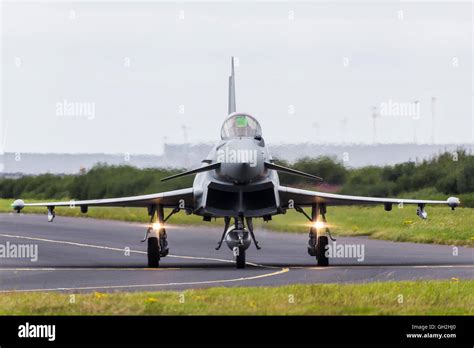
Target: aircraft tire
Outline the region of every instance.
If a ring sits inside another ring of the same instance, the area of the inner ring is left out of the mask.
[[[157,268],[159,267],[160,255],[160,250],[159,245],[158,238],[154,237],[149,237],[148,240],[148,247],[147,251],[148,259],[148,267],[151,268]]]
[[[316,257],[318,266],[323,267],[325,267],[329,265],[329,260],[327,256],[325,255],[326,249],[327,244],[328,246],[328,237],[326,236],[318,236],[317,240],[316,251]]]
[[[237,269],[243,269],[245,268],[246,258],[246,252],[244,248],[240,247],[239,250],[239,254],[236,258],[236,265]]]

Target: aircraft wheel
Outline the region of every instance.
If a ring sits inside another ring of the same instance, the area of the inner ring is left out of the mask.
[[[240,247],[238,256],[236,258],[236,265],[238,269],[243,269],[245,268],[246,258],[246,252],[244,248]]]
[[[159,247],[158,238],[154,237],[149,237],[148,240],[148,247],[147,251],[148,259],[148,267],[151,268],[157,268],[159,267],[160,255],[160,249]]]
[[[328,246],[328,237],[326,236],[318,236],[317,240],[316,251],[316,257],[318,266],[323,266],[321,267],[328,266],[329,264],[329,260],[327,256],[325,255],[326,249],[327,244]]]

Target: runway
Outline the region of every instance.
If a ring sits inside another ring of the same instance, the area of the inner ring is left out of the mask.
[[[223,231],[214,227],[198,226],[167,226],[170,255],[160,261],[160,269],[147,269],[146,243],[140,243],[146,229],[145,224],[57,216],[53,223],[48,223],[45,215],[15,214],[0,214],[0,245],[22,245],[37,246],[37,260],[32,263],[31,258],[5,257],[0,258],[0,292],[23,291],[126,291],[177,290],[218,286],[273,286],[295,284],[328,283],[356,283],[382,281],[442,279],[457,281],[474,278],[474,248],[408,243],[399,243],[361,238],[337,238],[336,245],[363,245],[363,257],[342,257],[330,259],[330,267],[316,267],[316,259],[307,254],[307,234],[277,233],[258,229],[255,234],[263,250],[256,250],[253,244],[247,251],[247,266],[244,270],[236,269],[231,252],[224,243],[219,252],[214,249]]]

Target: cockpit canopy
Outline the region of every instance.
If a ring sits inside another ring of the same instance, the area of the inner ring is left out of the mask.
[[[262,133],[260,125],[257,120],[253,117],[247,114],[238,113],[234,113],[229,116],[224,122],[221,129],[221,138],[224,139],[239,137],[249,137],[253,138],[262,136]]]

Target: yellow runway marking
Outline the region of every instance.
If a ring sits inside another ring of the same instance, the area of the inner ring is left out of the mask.
[[[57,267],[5,267],[0,269],[0,271],[155,271],[178,270],[182,270],[185,268],[176,267],[154,268],[143,268],[137,267],[133,268],[129,267],[128,268],[110,267],[81,267],[73,268],[69,267],[65,268]],[[292,270],[327,270],[355,268],[360,269],[360,268],[365,269],[398,269],[411,268],[415,269],[446,268],[474,268],[474,265],[407,265],[393,266],[395,265],[385,266],[381,265],[375,266],[351,266],[339,265],[337,266],[324,267],[302,266],[291,267],[293,266],[283,267]],[[188,270],[205,269],[210,269],[207,267],[193,267]],[[282,268],[280,267],[261,265],[253,264],[257,266],[263,267]]]
[[[266,269],[280,269],[277,271],[254,276],[215,280],[187,282],[179,282],[148,284],[90,286],[65,288],[26,289],[24,290],[1,290],[0,293],[19,292],[60,291],[111,289],[116,289],[157,287],[199,285],[204,285],[235,282],[246,281],[275,276],[286,273],[293,269],[311,270],[354,269],[428,269],[432,268],[436,269],[447,268],[474,268],[474,265],[468,265],[464,264],[456,265],[355,265],[341,265],[326,267],[309,266],[281,267],[258,264],[247,262],[248,265]],[[123,270],[146,271],[181,270],[184,268],[159,268],[155,269],[143,268],[123,268],[103,267],[87,268],[81,267],[75,268],[39,267],[41,268],[25,267],[18,267],[16,268],[0,268],[0,271],[105,271]],[[58,240],[24,236],[4,234],[0,234],[1,237],[15,238],[82,247],[92,248],[122,252],[125,252],[125,248],[120,248]],[[195,256],[175,255],[168,255],[168,257],[173,258],[213,261],[229,263],[234,263],[233,260]],[[132,253],[147,254],[145,251],[133,250],[128,250]]]
[[[205,285],[214,284],[235,282],[252,280],[274,276],[288,272],[289,270],[288,268],[284,268],[280,270],[275,272],[255,276],[247,277],[236,278],[217,280],[202,281],[190,282],[176,282],[168,283],[146,284],[123,285],[103,286],[80,287],[60,288],[27,289],[21,290],[4,290],[0,291],[0,293],[34,292],[47,291],[66,291],[89,290],[100,290],[98,289],[107,290],[115,289],[132,288],[161,287],[169,286],[190,285]]]

